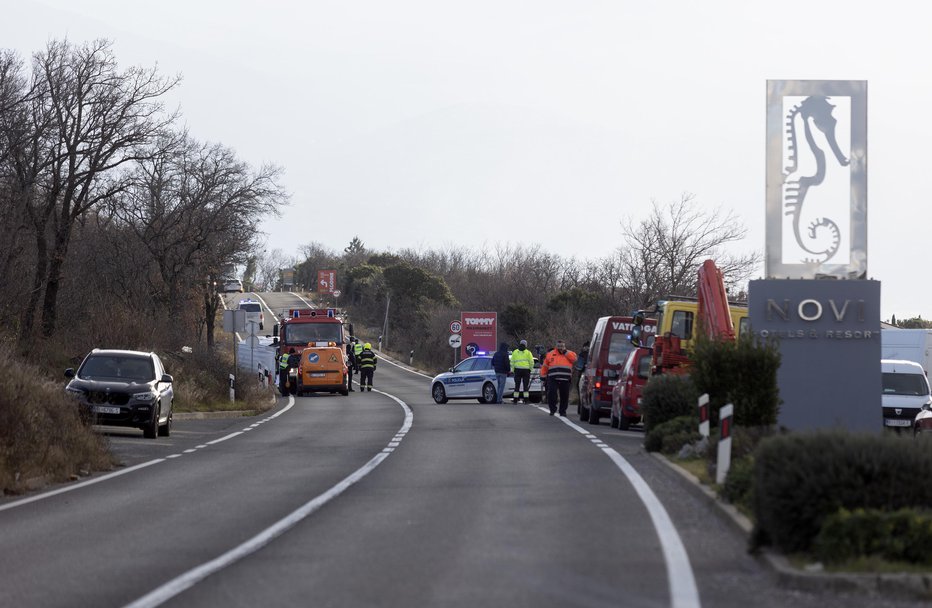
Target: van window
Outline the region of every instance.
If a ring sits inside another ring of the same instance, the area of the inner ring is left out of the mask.
[[[924,376],[919,374],[899,373],[882,373],[883,394],[908,395],[929,395],[929,388],[927,382]]]
[[[623,365],[628,355],[634,347],[630,342],[628,333],[611,333],[607,365]]]
[[[261,312],[261,308],[259,303],[255,302],[241,302],[239,305],[239,309],[244,310],[251,312]]]
[[[690,311],[677,310],[673,312],[673,317],[671,327],[671,333],[676,336],[682,339],[691,339],[692,335],[693,321],[694,314]]]

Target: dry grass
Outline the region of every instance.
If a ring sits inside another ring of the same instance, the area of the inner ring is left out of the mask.
[[[6,494],[22,493],[38,480],[63,481],[78,475],[86,475],[93,471],[108,470],[115,465],[103,439],[81,420],[74,402],[63,390],[64,382],[59,383],[43,378],[38,368],[16,360],[5,351],[0,353],[0,468],[0,489]]]

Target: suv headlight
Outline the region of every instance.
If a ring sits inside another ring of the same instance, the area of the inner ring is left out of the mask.
[[[157,399],[158,395],[155,391],[147,391],[133,394],[133,399],[138,401],[145,402],[149,402],[153,401]]]
[[[86,394],[85,391],[79,388],[68,386],[66,386],[65,391],[70,394],[77,396],[83,396]]]

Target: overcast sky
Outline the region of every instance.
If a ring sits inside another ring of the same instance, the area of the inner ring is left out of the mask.
[[[56,37],[78,43],[101,37],[112,39],[121,65],[158,65],[163,74],[181,74],[184,82],[172,96],[193,136],[229,145],[247,162],[280,164],[292,202],[281,219],[265,223],[269,247],[295,253],[299,245],[317,241],[340,252],[356,234],[371,250],[542,243],[559,254],[585,259],[607,255],[621,243],[620,220],[645,217],[653,200],[665,204],[689,192],[707,209],[734,210],[749,230],[735,251],[764,250],[766,80],[771,79],[868,80],[868,275],[882,281],[882,317],[932,316],[927,260],[932,249],[927,147],[932,139],[932,36],[928,35],[932,11],[919,2],[833,1],[731,2],[530,1],[321,1],[165,0],[143,3],[124,0],[5,0],[0,21],[0,45],[28,56]]]

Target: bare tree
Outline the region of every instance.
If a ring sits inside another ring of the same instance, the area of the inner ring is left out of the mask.
[[[649,216],[636,225],[630,218],[622,222],[622,232],[625,243],[618,250],[616,262],[621,268],[620,287],[625,294],[625,299],[638,307],[647,307],[657,299],[672,295],[695,296],[698,268],[705,259],[712,258],[723,272],[727,286],[733,288],[747,281],[759,265],[762,258],[760,252],[737,255],[726,252],[724,246],[739,241],[745,237],[747,231],[733,211],[725,213],[719,208],[710,212],[697,207],[694,195],[684,194],[679,200],[662,207],[654,202]]]
[[[75,223],[86,213],[126,189],[128,164],[145,158],[153,150],[149,144],[175,120],[175,114],[165,114],[160,98],[177,84],[179,78],[162,78],[154,69],[134,68],[119,72],[109,41],[100,40],[77,47],[65,41],[50,41],[45,51],[36,55],[33,61],[33,77],[42,93],[40,110],[52,116],[46,141],[51,152],[50,161],[40,180],[40,192],[27,210],[33,225],[37,249],[34,288],[24,313],[21,336],[29,337],[40,297],[42,301],[42,333],[48,336],[55,330],[62,272]]]
[[[138,170],[122,195],[113,199],[112,214],[135,233],[134,246],[146,249],[158,271],[159,283],[153,285],[153,291],[174,316],[187,304],[181,293],[191,286],[198,286],[203,299],[203,309],[208,345],[212,347],[213,323],[221,302],[214,285],[226,263],[246,259],[255,248],[259,221],[270,214],[275,215],[288,198],[279,183],[280,169],[267,165],[254,171],[228,148],[218,145],[201,144],[184,134],[166,137],[157,147],[161,150],[138,162]]]

